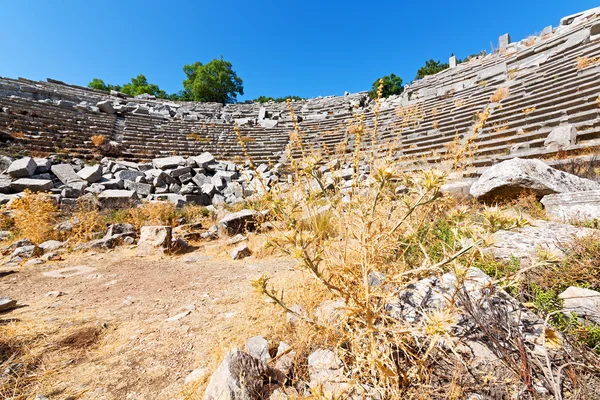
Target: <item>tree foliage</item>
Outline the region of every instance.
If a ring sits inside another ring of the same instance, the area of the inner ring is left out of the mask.
[[[120,91],[121,87],[118,85],[106,84],[103,80],[98,78],[94,78],[91,82],[88,83],[88,87],[91,88],[104,91],[106,92],[110,92],[112,90]]]
[[[286,96],[282,97],[274,98],[270,96],[260,96],[252,101],[260,103],[265,103],[271,101],[278,103],[286,102],[287,99],[296,100],[305,100],[304,98],[297,96]]]
[[[126,84],[121,87],[121,92],[131,96],[135,96],[143,94],[147,94],[156,96],[157,98],[166,99],[167,95],[165,91],[160,89],[158,85],[149,83],[146,78],[143,74],[140,74],[136,77],[131,79],[131,82]]]
[[[184,65],[183,69],[187,77],[183,82],[185,100],[199,101],[204,102],[219,102],[224,104],[236,102],[237,94],[243,95],[243,81],[232,68],[232,64],[221,57],[220,59],[214,59],[205,65],[200,62],[196,62],[189,65]]]
[[[426,61],[424,66],[418,69],[416,77],[417,79],[421,79],[428,75],[433,75],[444,70],[449,68],[449,63],[441,63],[441,61],[436,61],[432,59]]]
[[[379,84],[380,86],[380,80],[383,80],[383,86],[382,97],[388,97],[392,95],[398,95],[402,93],[404,89],[402,84],[403,82],[402,78],[392,73],[388,76],[385,76],[376,80],[372,85],[372,89],[369,93],[370,98],[377,98],[378,94]]]

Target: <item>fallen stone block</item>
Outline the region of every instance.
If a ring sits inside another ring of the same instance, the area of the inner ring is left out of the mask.
[[[37,179],[27,178],[23,178],[13,181],[10,185],[10,189],[16,192],[21,192],[25,190],[29,190],[33,192],[48,191],[54,187],[54,183],[50,180]]]
[[[229,235],[233,235],[247,231],[251,231],[256,228],[257,218],[259,217],[260,213],[254,210],[245,209],[238,212],[229,214],[219,221],[218,225],[222,229]]]
[[[205,168],[210,164],[215,163],[215,159],[213,155],[207,152],[205,152],[200,155],[195,157],[191,157],[199,168]]]
[[[77,173],[78,176],[89,183],[94,183],[99,181],[102,177],[103,170],[102,165],[98,164],[99,165],[89,166],[85,167],[78,172]]]
[[[81,181],[83,180],[75,171],[70,164],[58,164],[51,167],[51,171],[62,183],[66,185],[72,182]]]
[[[594,229],[573,226],[568,224],[564,224],[539,220],[534,220],[531,225],[509,231],[503,230],[499,231],[494,234],[494,244],[488,249],[497,259],[508,260],[514,257],[521,260],[522,265],[531,263],[535,258],[538,251],[543,250],[554,254],[557,256],[562,256],[564,252],[560,249],[561,244],[567,243],[573,239],[586,237],[595,233]]]
[[[175,168],[179,166],[185,166],[185,159],[180,156],[175,156],[171,157],[157,158],[152,161],[154,168],[163,170],[167,169],[171,169]]]
[[[154,188],[152,185],[144,183],[140,183],[129,180],[125,180],[124,183],[124,187],[125,189],[135,191],[139,198],[140,197],[147,196],[151,194],[154,190]]]
[[[23,158],[13,161],[7,170],[7,174],[14,178],[19,178],[28,177],[34,174],[37,167],[37,165],[34,160],[30,157],[23,157]]]
[[[557,193],[600,190],[600,184],[588,179],[583,178],[552,168],[540,160],[515,158],[500,163],[487,169],[471,187],[470,192],[472,196],[483,199],[494,198],[511,198],[526,190],[531,191],[539,196]]]
[[[106,208],[123,208],[131,206],[137,198],[135,191],[129,190],[106,190],[99,195],[98,198],[102,206]]]
[[[544,196],[541,201],[545,208],[547,216],[558,221],[567,223],[572,222],[583,222],[596,220],[600,220],[600,189],[593,191],[588,191],[565,193],[555,194]]]
[[[114,109],[111,101],[105,100],[106,101],[101,101],[96,104],[96,105],[100,111],[101,111],[108,114],[113,114],[115,113],[115,109]]]

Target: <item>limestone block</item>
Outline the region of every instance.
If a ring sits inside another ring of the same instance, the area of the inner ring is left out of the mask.
[[[99,181],[102,177],[103,167],[99,164],[91,166],[85,167],[78,172],[77,173],[81,178],[89,183],[94,183]]]
[[[600,190],[590,191],[572,192],[548,195],[544,196],[541,201],[545,208],[547,215],[551,218],[558,221],[567,223],[572,222],[584,222],[594,220],[600,220]]]
[[[473,185],[470,190],[471,195],[477,198],[512,198],[524,189],[529,190],[540,196],[557,193],[596,190],[600,190],[600,184],[585,178],[580,178],[574,175],[552,168],[540,160],[515,158],[510,160],[504,161],[487,169]]]
[[[54,187],[52,180],[37,179],[27,178],[23,178],[13,181],[10,185],[11,189],[16,192],[21,192],[27,189],[33,192],[48,191]]]
[[[23,158],[13,161],[6,172],[13,178],[19,178],[28,177],[34,174],[37,167],[37,165],[34,160],[30,157],[23,157]]]

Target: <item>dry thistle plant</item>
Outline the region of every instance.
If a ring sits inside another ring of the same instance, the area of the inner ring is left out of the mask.
[[[268,209],[274,228],[267,245],[297,259],[299,270],[309,274],[330,300],[343,300],[343,312],[332,324],[317,313],[299,313],[281,292],[270,285],[270,277],[264,276],[252,283],[255,289],[268,297],[288,314],[294,315],[315,331],[310,337],[311,344],[301,346],[306,349],[327,346],[334,348],[345,364],[350,376],[348,384],[355,388],[365,384],[375,388],[385,399],[427,390],[430,374],[428,368],[440,354],[436,343],[449,337],[455,316],[453,308],[427,316],[421,325],[411,326],[389,316],[383,309],[394,295],[393,288],[404,287],[421,278],[451,271],[463,274],[477,256],[472,250],[487,237],[489,223],[475,221],[467,212],[455,216],[456,203],[440,196],[440,189],[449,171],[430,169],[412,174],[403,173],[398,164],[389,157],[373,156],[373,146],[363,146],[364,137],[374,137],[377,124],[369,131],[364,125],[364,116],[354,115],[355,133],[352,157],[349,161],[355,172],[351,183],[340,178],[341,163],[329,163],[329,176],[321,172],[319,166],[325,161],[319,155],[307,154],[294,162],[295,168],[292,185],[279,185],[264,195],[259,206]],[[519,224],[511,219],[498,222],[504,226]],[[361,175],[360,169],[369,164],[370,175]],[[398,354],[402,354],[402,367],[398,365]],[[376,278],[382,281],[376,285],[370,283]],[[406,188],[399,194],[399,187]]]

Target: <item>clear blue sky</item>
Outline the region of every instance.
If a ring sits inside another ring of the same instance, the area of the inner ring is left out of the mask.
[[[122,84],[141,72],[169,93],[181,90],[183,77],[182,65],[196,61],[207,62],[221,55],[232,63],[235,71],[244,81],[245,95],[238,100],[250,99],[263,95],[277,96],[294,95],[309,97],[367,90],[376,78],[393,72],[409,83],[425,60],[432,58],[446,62],[452,52],[460,58],[484,50],[489,51],[500,35],[509,32],[515,41],[540,31],[547,25],[557,26],[562,16],[597,6],[597,2],[589,0],[411,1],[329,1],[325,0],[265,1],[213,0],[208,1],[60,0],[50,1],[0,0],[0,76],[44,80],[48,77],[84,86],[96,76],[108,83]]]

